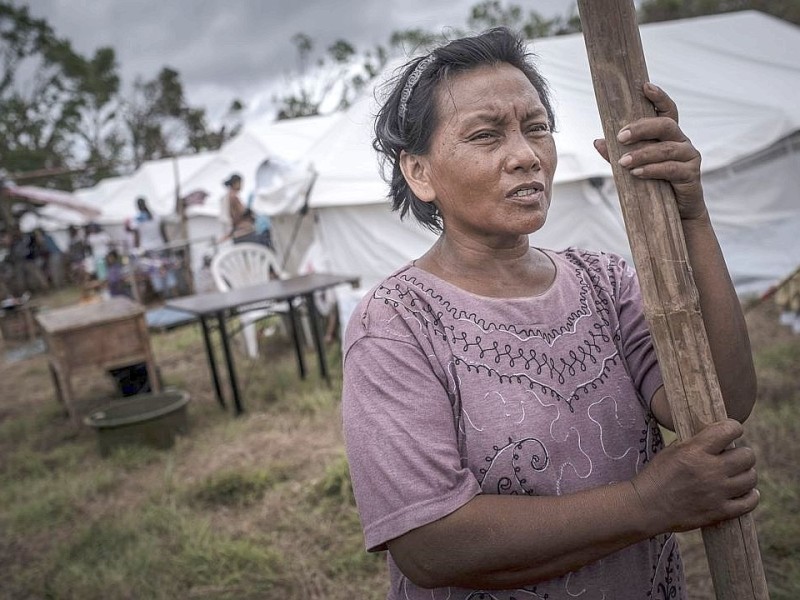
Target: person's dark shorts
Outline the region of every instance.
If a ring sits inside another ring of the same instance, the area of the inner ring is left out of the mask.
[[[234,244],[241,243],[254,243],[264,245],[271,249],[273,249],[271,237],[271,232],[268,230],[259,234],[255,232],[234,238],[233,240]]]

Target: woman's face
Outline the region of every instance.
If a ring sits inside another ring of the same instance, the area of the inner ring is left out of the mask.
[[[437,94],[439,125],[432,137],[429,153],[421,158],[429,184],[427,201],[434,201],[442,215],[447,236],[460,235],[494,245],[520,242],[520,238],[541,228],[545,222],[551,198],[553,177],[557,162],[556,151],[547,113],[538,93],[522,71],[506,63],[495,66],[484,66],[456,76],[440,87]]]

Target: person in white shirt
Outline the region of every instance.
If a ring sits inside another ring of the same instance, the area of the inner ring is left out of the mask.
[[[99,224],[95,223],[89,223],[87,227],[86,243],[90,249],[90,253],[85,260],[85,269],[89,274],[94,276],[98,280],[103,282],[106,278],[106,264],[105,260],[110,248],[111,240],[110,236],[105,232]]]
[[[155,249],[165,244],[167,240],[162,220],[151,212],[144,197],[140,197],[136,199],[137,213],[131,225],[134,236],[134,246],[138,251],[143,252]]]
[[[158,250],[167,242],[167,238],[163,220],[151,211],[144,196],[136,198],[137,214],[130,226],[134,236],[134,246],[139,257],[137,261],[138,269],[147,274],[154,292],[160,296],[171,295],[177,285],[175,273],[169,268],[168,262]]]

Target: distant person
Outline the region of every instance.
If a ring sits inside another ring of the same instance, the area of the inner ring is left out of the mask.
[[[107,232],[106,233],[98,223],[89,223],[86,227],[86,243],[89,249],[84,264],[86,271],[90,276],[100,281],[106,281],[106,256],[110,249],[111,243],[111,239]]]
[[[134,247],[141,252],[145,252],[159,248],[167,242],[167,238],[162,220],[150,210],[144,197],[137,197],[136,202],[137,213],[130,226],[134,239]]]
[[[223,199],[220,214],[220,218],[223,225],[223,233],[222,240],[232,239],[234,243],[248,242],[253,243],[260,243],[256,229],[256,219],[252,211],[244,205],[239,196],[242,186],[242,177],[238,174],[234,173],[227,179],[223,183],[228,189]]]
[[[67,265],[68,278],[74,283],[84,283],[86,276],[86,272],[84,268],[84,259],[86,258],[88,250],[82,233],[80,229],[74,225],[69,225],[68,230]]]
[[[126,283],[125,270],[121,262],[120,257],[117,251],[112,248],[106,256],[106,271],[109,296],[129,296],[129,291]]]
[[[10,266],[10,275],[8,283],[13,291],[14,295],[19,295],[30,288],[28,281],[27,269],[29,249],[29,239],[17,228],[13,228],[8,236],[7,241],[9,252],[6,260]]]
[[[43,290],[48,290],[52,287],[52,283],[48,274],[48,262],[50,250],[40,227],[26,234],[28,248],[26,266],[26,272],[30,279],[35,281],[35,288]]]
[[[40,256],[41,263],[40,267],[43,271],[51,287],[56,288],[62,287],[64,280],[64,253],[50,234],[38,226],[33,232],[34,239]]]
[[[177,279],[162,251],[163,246],[167,243],[167,238],[164,221],[150,210],[145,197],[138,197],[136,201],[137,213],[130,225],[134,238],[134,247],[139,257],[137,261],[137,269],[148,276],[153,292],[160,296],[172,296],[177,285]]]

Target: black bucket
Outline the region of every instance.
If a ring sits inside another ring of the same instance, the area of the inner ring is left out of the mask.
[[[149,379],[146,362],[109,370],[110,374],[115,381],[121,397],[129,397],[140,394],[148,393],[152,391]]]
[[[186,433],[188,429],[187,415],[188,393],[176,390],[167,390],[157,394],[141,394],[122,400],[116,400],[105,408],[95,411],[84,419],[85,424],[95,429],[98,435],[98,444],[101,455],[107,456],[114,448],[125,445],[140,444],[162,449],[170,448],[174,445],[175,435]]]

